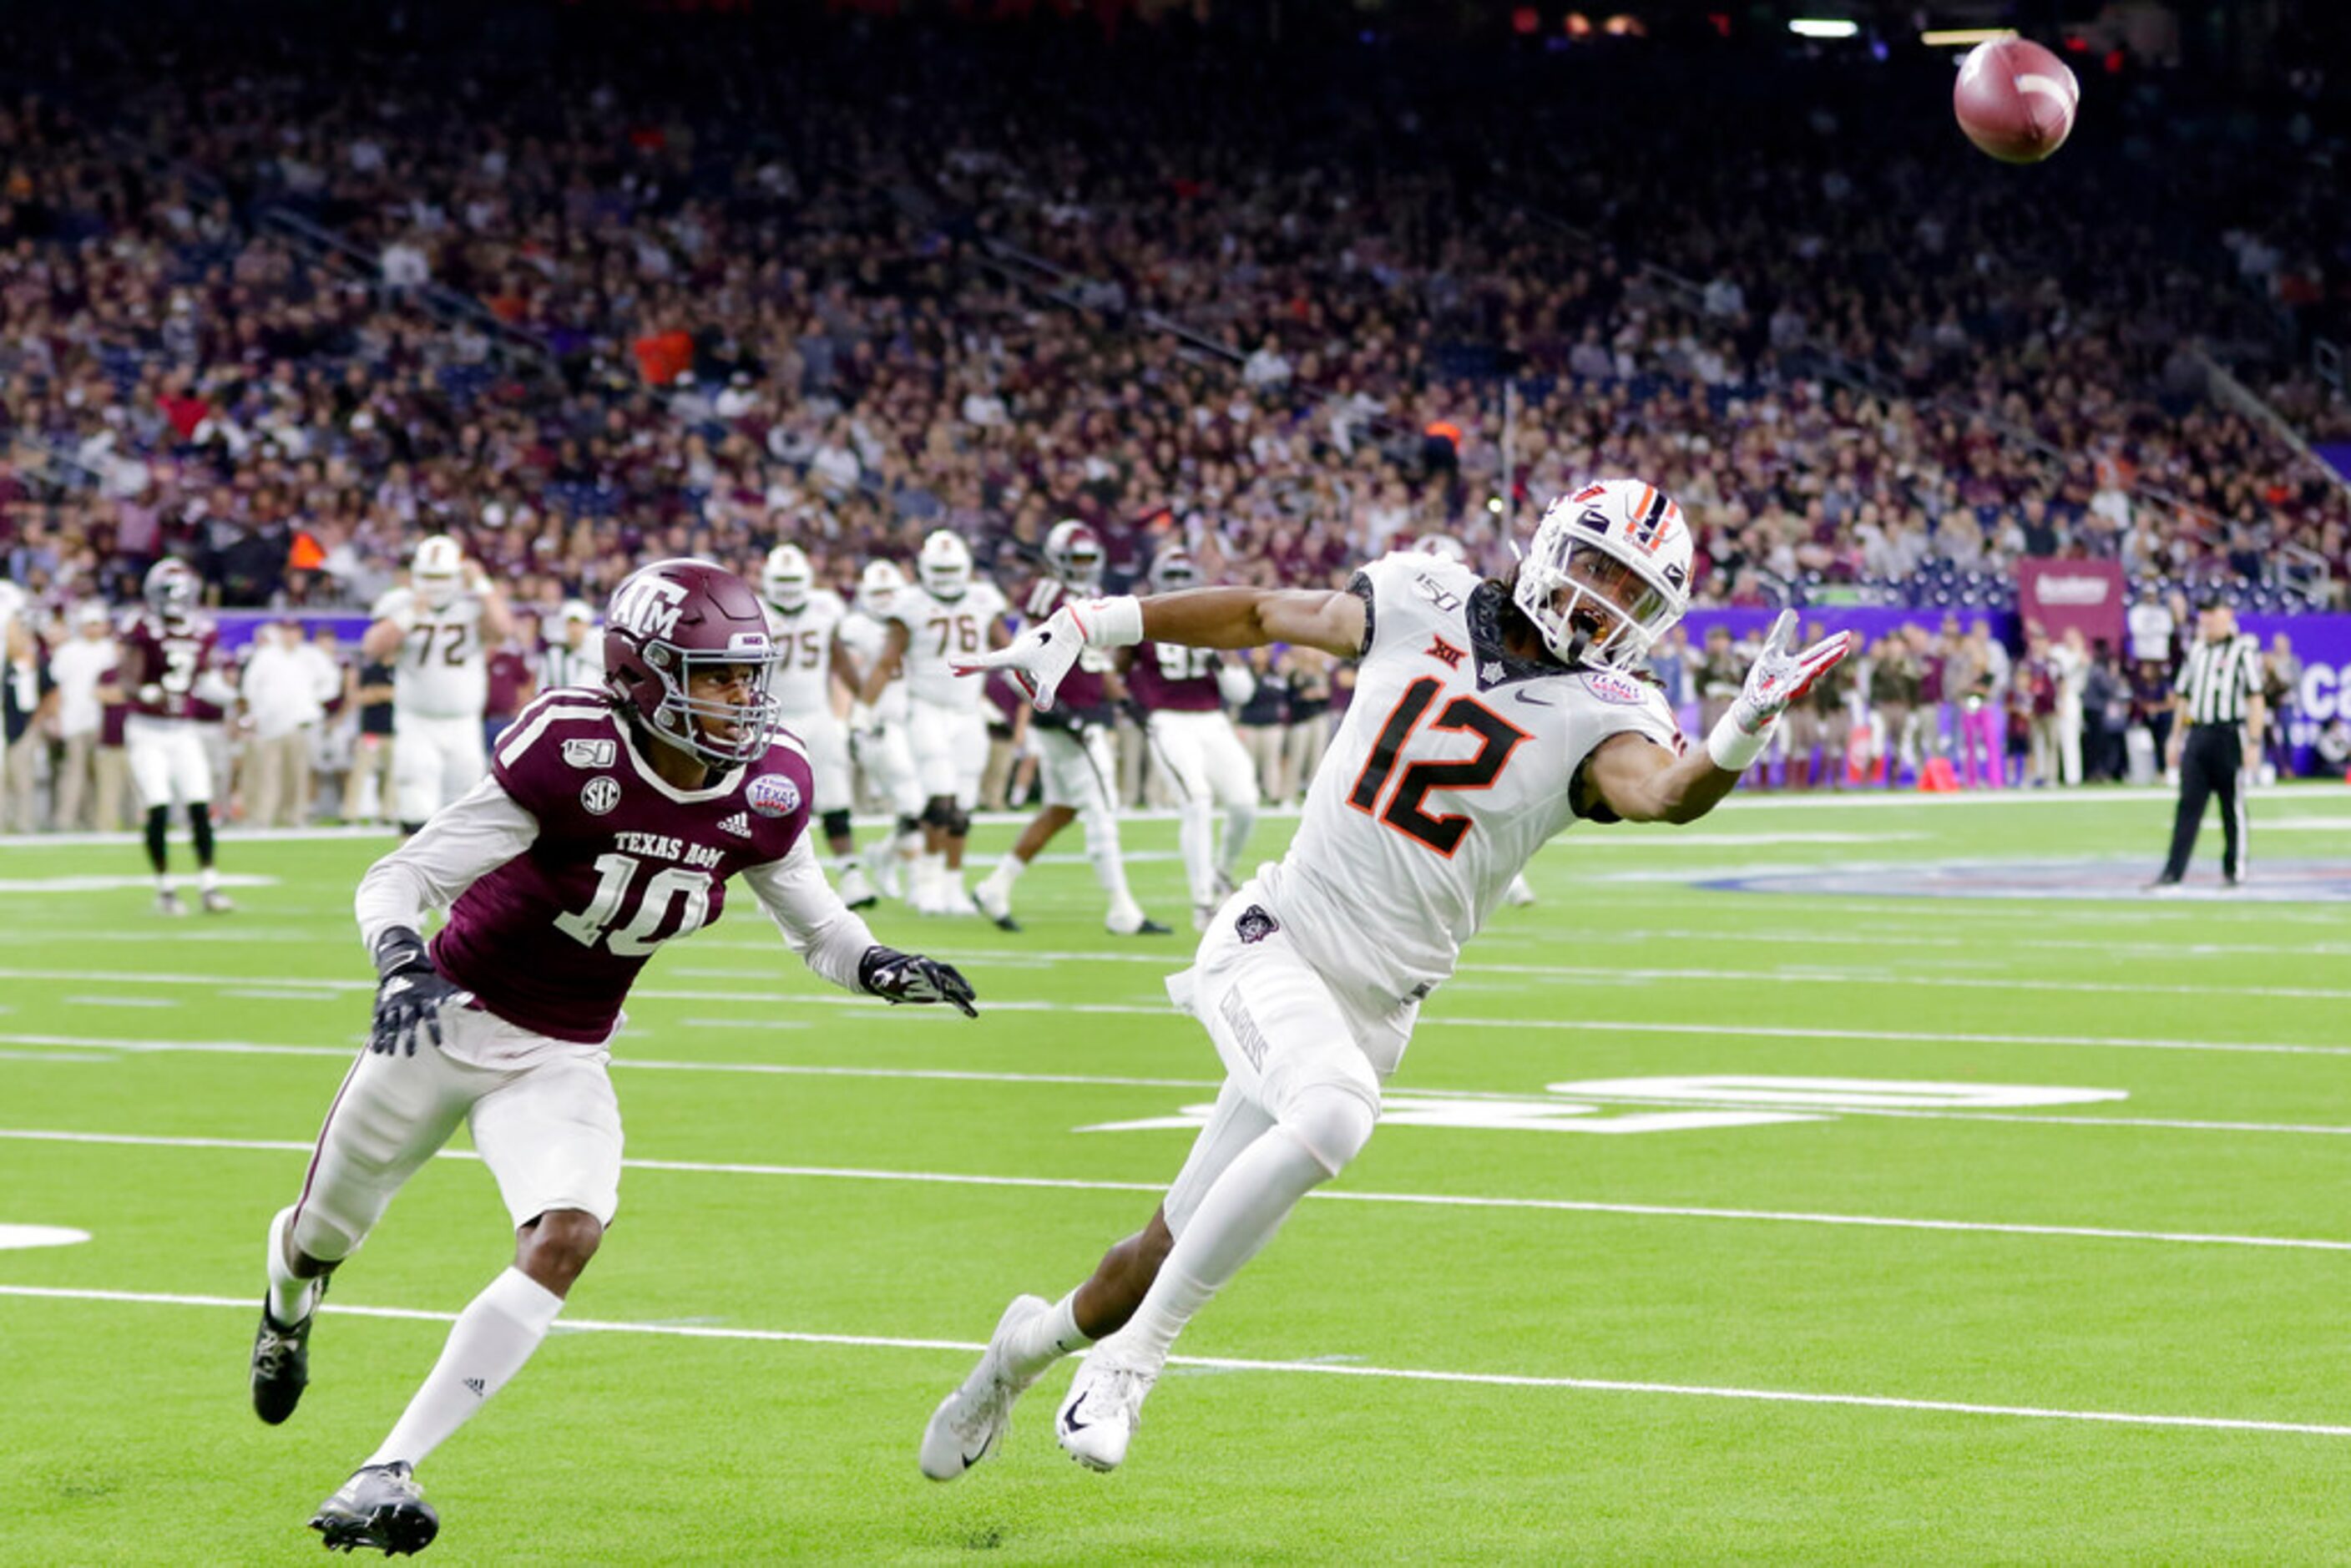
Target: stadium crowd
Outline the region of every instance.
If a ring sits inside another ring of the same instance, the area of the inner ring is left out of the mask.
[[[853,20],[731,33],[594,27],[545,47],[206,28],[100,40],[9,39],[25,72],[0,114],[0,554],[25,599],[10,654],[7,819],[26,823],[33,774],[57,821],[103,807],[103,744],[88,742],[92,783],[66,794],[74,737],[92,734],[79,643],[165,554],[195,563],[219,608],[364,610],[425,533],[454,534],[524,611],[525,644],[650,557],[699,553],[749,570],[777,539],[800,542],[834,587],[946,526],[1010,585],[1059,517],[1082,517],[1103,537],[1113,587],[1180,542],[1213,581],[1337,582],[1369,555],[1443,532],[1494,572],[1547,498],[1595,472],[1651,476],[1677,495],[1700,535],[1699,603],[1860,601],[1918,605],[1928,623],[1859,665],[1792,782],[1873,776],[1871,758],[2020,753],[2004,776],[2056,779],[2070,727],[2090,774],[2124,770],[2105,739],[2155,723],[2159,704],[2137,650],[1977,649],[1953,619],[2011,603],[2010,566],[2028,555],[2117,559],[2148,601],[2217,580],[2259,608],[2335,602],[2351,573],[2351,517],[2339,486],[2219,393],[2208,341],[2314,436],[2343,427],[2342,400],[2271,352],[2283,331],[2334,310],[2325,233],[2304,214],[2331,187],[2329,99],[2299,89],[2262,111],[2192,99],[2179,79],[2134,79],[2051,167],[2022,175],[1979,160],[1940,116],[1895,111],[1938,62],[1792,62],[1770,97],[1737,62],[1627,52],[1433,57],[1356,40],[1269,57],[1167,24],[1147,42],[1047,22],[1005,30]],[[1270,666],[1253,709],[1270,799],[1294,797],[1345,673]],[[360,723],[365,673],[317,674],[319,736]],[[1710,677],[1703,645],[1662,672],[1703,705]],[[2298,150],[2241,177],[2247,137]]]

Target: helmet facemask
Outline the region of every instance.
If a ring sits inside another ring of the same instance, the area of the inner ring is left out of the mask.
[[[749,762],[764,755],[779,716],[779,706],[770,688],[783,655],[762,637],[755,650],[747,636],[742,648],[721,651],[687,650],[659,641],[646,643],[643,660],[665,684],[661,702],[652,720],[652,730],[659,739],[690,752],[709,765],[725,768]],[[694,695],[695,676],[716,670],[747,668],[748,695],[741,701]],[[711,734],[714,725],[733,734]]]
[[[1563,664],[1628,670],[1637,667],[1656,641],[1681,617],[1687,603],[1634,559],[1618,552],[1613,539],[1565,525],[1539,533],[1533,551],[1520,564],[1513,600],[1535,626],[1552,655]]]

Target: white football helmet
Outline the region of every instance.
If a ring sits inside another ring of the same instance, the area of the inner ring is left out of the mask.
[[[903,571],[889,559],[878,559],[868,563],[862,572],[857,591],[858,608],[875,621],[886,619],[894,608],[896,598],[907,584]]]
[[[444,610],[455,601],[464,584],[464,559],[462,549],[449,535],[430,535],[420,542],[411,563],[410,581],[420,601],[431,610]]]
[[[1166,593],[1198,586],[1201,576],[1197,561],[1182,546],[1170,546],[1158,553],[1150,564],[1149,574],[1153,592]]]
[[[923,588],[936,599],[951,601],[960,598],[968,588],[972,578],[973,563],[970,550],[963,539],[951,530],[942,528],[932,531],[925,539],[917,557],[916,576]]]
[[[789,543],[778,545],[767,557],[761,578],[761,594],[773,606],[787,612],[797,612],[808,604],[813,582],[812,568],[805,553],[797,546]]]
[[[1067,590],[1090,595],[1100,591],[1104,556],[1100,538],[1091,527],[1074,518],[1057,523],[1048,535],[1041,550],[1048,569]]]
[[[183,560],[166,556],[151,567],[143,580],[142,594],[154,613],[167,622],[178,622],[192,612],[201,593],[201,582],[195,571]],[[0,580],[0,631],[5,631],[7,622],[14,617],[6,594],[15,585]],[[26,599],[19,590],[15,596],[15,607],[21,608]]]
[[[1465,546],[1453,536],[1442,533],[1421,536],[1411,547],[1412,553],[1436,557],[1458,564],[1468,564],[1468,553]]]
[[[1677,505],[1657,487],[1638,479],[1597,481],[1553,501],[1538,526],[1517,574],[1513,600],[1533,622],[1552,654],[1565,664],[1631,669],[1688,608],[1694,553],[1693,538]]]

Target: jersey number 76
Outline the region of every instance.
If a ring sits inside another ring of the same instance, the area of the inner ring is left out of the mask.
[[[1492,787],[1519,746],[1532,737],[1472,696],[1458,696],[1447,705],[1427,728],[1476,733],[1483,740],[1478,752],[1468,758],[1447,760],[1423,759],[1404,767],[1384,810],[1377,806],[1409,738],[1442,688],[1442,682],[1426,676],[1410,684],[1385,722],[1348,798],[1348,804],[1450,859],[1471,827],[1471,818],[1463,814],[1431,816],[1424,808],[1425,798],[1431,789],[1471,790]]]

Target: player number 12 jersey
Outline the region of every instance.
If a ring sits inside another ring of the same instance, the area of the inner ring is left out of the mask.
[[[1399,552],[1364,567],[1352,586],[1366,601],[1370,632],[1353,701],[1311,786],[1299,832],[1280,864],[1262,874],[1276,912],[1301,952],[1337,988],[1378,1017],[1418,998],[1451,975],[1461,943],[1476,933],[1539,847],[1574,821],[1570,787],[1580,766],[1604,740],[1631,731],[1675,751],[1682,745],[1674,714],[1659,689],[1623,674],[1515,659],[1501,646],[1502,591],[1455,562]]]

